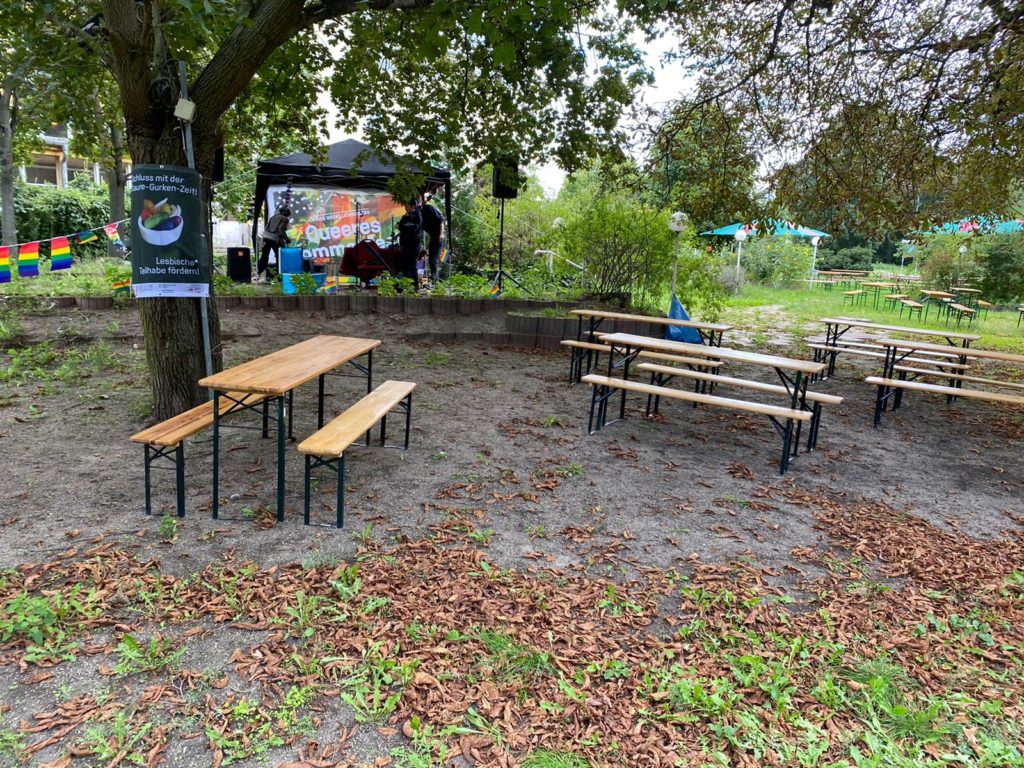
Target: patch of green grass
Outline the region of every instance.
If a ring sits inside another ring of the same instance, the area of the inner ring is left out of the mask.
[[[0,728],[0,758],[9,757],[14,762],[22,762],[26,755],[25,750],[27,745],[21,734],[15,731],[4,728]]]
[[[25,661],[33,662],[57,658],[70,659],[78,645],[77,636],[83,631],[85,623],[99,615],[98,599],[93,591],[87,591],[80,585],[75,585],[66,594],[58,591],[46,596],[38,596],[22,591],[0,606],[0,644],[12,641],[25,644]]]
[[[342,688],[341,698],[354,709],[356,721],[362,723],[382,723],[393,714],[400,700],[405,687],[411,682],[419,664],[419,660],[403,661],[393,655],[385,654],[383,644],[375,642],[365,651],[360,662],[343,674],[337,675],[334,681]],[[396,645],[395,654],[399,651]]]
[[[569,752],[559,752],[544,750],[538,750],[525,757],[520,764],[521,768],[591,768],[591,763],[583,757],[575,753]]]
[[[514,636],[508,633],[485,629],[477,631],[476,638],[484,647],[486,654],[486,665],[492,674],[501,680],[517,680],[527,683],[538,678],[555,674],[555,670],[550,654],[519,643]]]
[[[119,710],[109,724],[94,725],[87,728],[81,744],[91,752],[98,765],[112,765],[118,762],[125,762],[136,765],[144,765],[146,760],[145,739],[154,726],[153,722],[135,722],[129,719],[124,710]]]

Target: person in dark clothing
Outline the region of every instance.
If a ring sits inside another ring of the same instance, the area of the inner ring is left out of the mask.
[[[399,277],[409,277],[413,282],[415,289],[419,287],[417,263],[422,245],[423,235],[423,220],[419,209],[414,200],[406,205],[406,212],[398,222],[399,242],[401,253],[399,264]]]
[[[270,277],[264,274],[269,268],[269,259],[271,251],[274,252],[278,270],[280,266],[280,248],[288,245],[289,241],[287,231],[290,221],[290,207],[282,206],[269,220],[262,234],[263,245],[257,268],[258,280]]]
[[[432,282],[436,282],[438,278],[438,263],[444,231],[444,216],[438,208],[428,202],[422,206],[421,212],[423,221],[423,229],[427,236],[428,273]]]

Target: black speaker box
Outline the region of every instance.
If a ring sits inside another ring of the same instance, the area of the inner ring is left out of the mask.
[[[517,197],[520,184],[517,160],[506,158],[495,162],[493,166],[492,189],[492,196],[499,199],[512,199]]]
[[[250,283],[252,279],[252,273],[251,250],[249,247],[229,247],[227,250],[227,271],[229,278],[235,282],[242,283]]]
[[[225,162],[224,147],[220,146],[215,150],[214,163],[211,175],[211,181],[218,182],[224,181],[225,175]]]

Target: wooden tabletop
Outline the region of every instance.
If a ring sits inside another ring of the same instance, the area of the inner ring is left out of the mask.
[[[726,324],[710,323],[661,317],[637,315],[598,310],[582,309],[571,310],[571,314],[585,317],[628,321],[632,321],[692,328],[717,332],[731,330],[734,326]]]
[[[940,331],[880,324],[864,320],[839,317],[841,318],[822,318],[822,323],[842,325],[900,333],[916,334],[923,336],[932,336],[973,341],[980,339],[980,335],[945,331]],[[949,349],[948,345],[945,349]]]
[[[981,289],[963,287],[953,288],[951,290],[956,293],[974,293],[978,294],[983,293]]]
[[[692,355],[720,360],[759,365],[810,374],[822,371],[825,367],[824,363],[761,354],[732,349],[680,342],[622,333],[598,334],[604,343],[635,347],[669,353]]]
[[[947,292],[942,291],[924,290],[919,291],[925,295],[930,297],[937,298],[954,298],[954,294]]]
[[[199,380],[200,386],[221,391],[252,392],[280,396],[328,371],[332,370],[373,350],[381,344],[380,340],[338,336],[320,335]]]
[[[895,283],[887,282],[862,282],[861,285],[865,287],[882,288],[894,288],[896,287]]]
[[[1020,355],[993,350],[970,348],[963,349],[955,348],[956,353],[961,357],[979,359],[985,359],[1019,363],[1024,363],[1024,355]],[[947,345],[923,342],[883,338],[878,340],[879,344],[887,347],[894,346],[922,351],[936,351],[949,352],[955,349]]]

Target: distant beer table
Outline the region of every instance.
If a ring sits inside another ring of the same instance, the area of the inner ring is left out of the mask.
[[[213,452],[213,517],[217,518],[219,506],[219,462],[220,398],[228,398],[238,405],[237,411],[251,408],[230,392],[261,394],[276,402],[277,444],[277,520],[284,520],[286,417],[290,436],[293,416],[293,393],[296,388],[318,378],[318,428],[323,426],[325,375],[349,363],[356,369],[356,376],[366,378],[368,394],[372,389],[372,352],[381,344],[380,340],[321,335],[201,379],[199,385],[214,391]],[[358,361],[365,357],[365,364]]]

